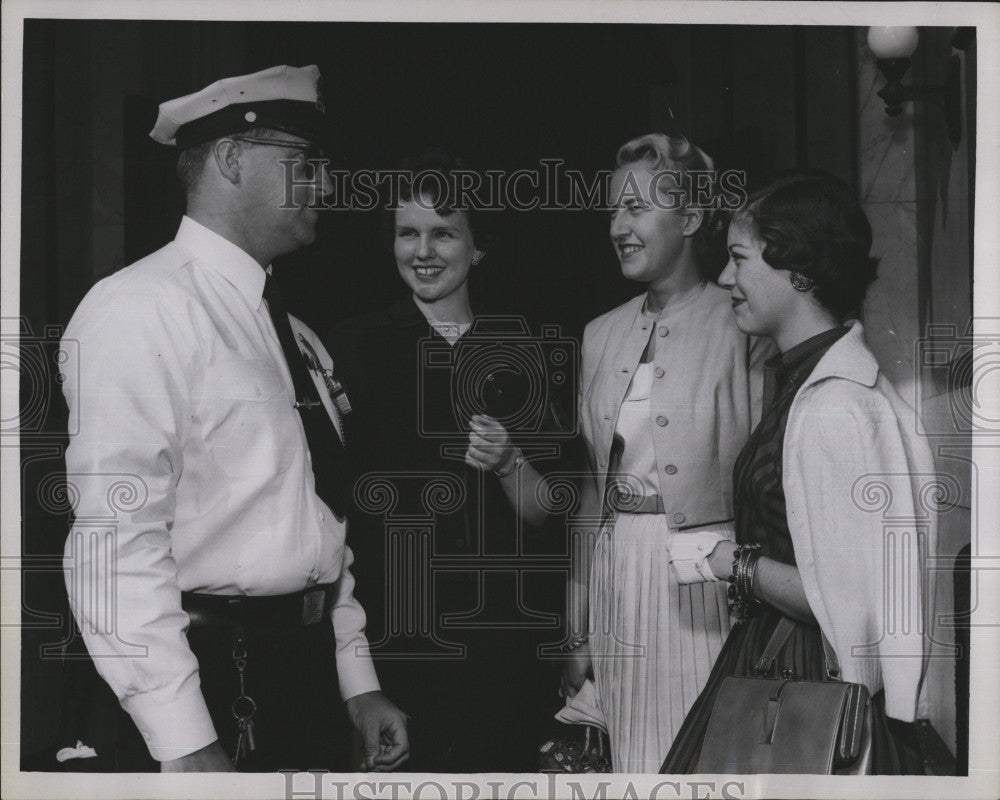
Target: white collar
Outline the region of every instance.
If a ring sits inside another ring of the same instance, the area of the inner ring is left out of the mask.
[[[829,377],[845,378],[866,386],[871,387],[875,385],[879,371],[878,363],[865,342],[863,326],[858,320],[851,320],[845,323],[850,330],[834,343],[821,358],[803,385],[802,389]]]
[[[260,307],[267,272],[250,255],[232,242],[185,215],[182,219],[174,240],[176,244],[186,251],[203,266],[220,274],[243,294],[249,305],[254,308]]]

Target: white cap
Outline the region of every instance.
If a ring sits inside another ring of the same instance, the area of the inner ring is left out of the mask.
[[[281,65],[252,74],[221,79],[197,92],[162,103],[151,136],[155,141],[183,149],[202,142],[253,128],[266,127],[297,134],[309,139],[322,138],[325,127],[324,107],[320,93],[321,74],[317,66],[295,67]]]

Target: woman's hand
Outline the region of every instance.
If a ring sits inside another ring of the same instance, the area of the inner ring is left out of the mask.
[[[486,415],[477,414],[470,419],[469,445],[465,458],[466,463],[481,471],[504,470],[510,466],[516,454],[508,432],[498,421]]]
[[[736,542],[725,540],[717,543],[714,549],[707,558],[708,565],[715,577],[720,580],[727,580],[731,574],[734,555],[737,547]]]
[[[593,679],[593,670],[589,647],[589,643],[584,643],[569,653],[566,657],[563,668],[561,692],[563,696],[569,698],[575,696],[588,678]]]

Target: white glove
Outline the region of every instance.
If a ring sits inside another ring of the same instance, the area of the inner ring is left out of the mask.
[[[669,535],[668,543],[669,561],[679,584],[690,584],[700,582],[718,582],[707,562],[708,557],[720,541],[730,540],[731,536],[728,531],[718,531],[705,530],[694,532],[675,533]]]

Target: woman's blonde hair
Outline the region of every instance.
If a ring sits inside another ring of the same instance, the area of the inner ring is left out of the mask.
[[[663,133],[649,133],[628,141],[619,147],[616,156],[616,168],[632,164],[643,164],[653,173],[671,172],[675,174],[685,207],[693,204],[692,179],[690,174],[696,172],[707,177],[698,179],[699,195],[698,207],[703,211],[702,222],[694,238],[699,266],[703,277],[712,280],[717,278],[725,262],[720,236],[725,226],[725,219],[718,209],[718,183],[714,160],[703,150],[683,136],[673,136]]]

